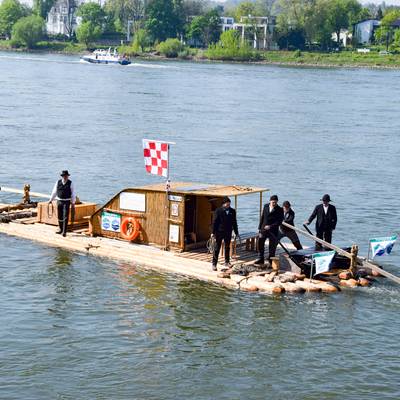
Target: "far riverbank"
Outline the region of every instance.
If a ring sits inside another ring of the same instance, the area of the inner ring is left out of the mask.
[[[230,59],[222,60],[211,59],[206,57],[203,49],[190,49],[191,51],[183,57],[169,58],[162,55],[154,51],[138,53],[128,53],[131,59],[151,61],[183,60],[197,62],[221,62],[269,65],[275,65],[295,67],[360,68],[400,69],[400,54],[381,54],[377,51],[371,51],[368,53],[360,53],[348,50],[330,53],[303,51],[287,51],[283,50],[273,51],[259,51],[259,60],[255,61],[247,61]],[[36,49],[12,48],[8,41],[0,41],[0,51],[7,51],[33,53],[46,53],[72,55],[80,56],[88,52],[84,45],[75,43],[65,42],[41,42]],[[119,48],[121,53],[125,52],[130,49],[125,46]]]

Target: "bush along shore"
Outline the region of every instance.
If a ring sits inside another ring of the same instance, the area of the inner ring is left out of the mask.
[[[125,54],[131,58],[150,60],[170,60],[213,61],[240,62],[249,63],[312,67],[359,67],[382,68],[400,68],[400,54],[387,53],[378,48],[372,48],[368,53],[360,53],[355,50],[345,50],[338,52],[302,51],[298,50],[290,51],[281,50],[267,51],[255,50],[248,46],[242,46],[235,42],[230,46],[223,42],[211,46],[207,49],[196,49],[185,46],[176,39],[168,39],[153,47],[138,48],[133,45],[116,47],[120,54]],[[40,41],[33,49],[21,48],[12,48],[10,41],[2,40],[0,44],[0,50],[7,51],[34,52],[41,52],[71,55],[81,55],[88,52],[85,45],[79,43],[55,41]],[[94,44],[90,48],[108,48],[108,46]]]

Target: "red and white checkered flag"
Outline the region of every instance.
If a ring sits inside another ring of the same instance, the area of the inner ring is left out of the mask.
[[[146,170],[148,173],[157,175],[165,177],[168,177],[169,159],[169,144],[164,142],[143,139],[144,159]]]

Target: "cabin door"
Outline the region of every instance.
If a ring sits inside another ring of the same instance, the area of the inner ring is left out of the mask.
[[[185,224],[184,229],[185,235],[185,244],[188,245],[197,242],[196,234],[197,218],[196,219],[197,213],[196,211],[197,207],[197,198],[194,196],[185,196]]]

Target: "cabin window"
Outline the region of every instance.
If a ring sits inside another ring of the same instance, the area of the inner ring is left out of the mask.
[[[146,195],[142,193],[124,192],[123,191],[120,195],[120,209],[135,211],[140,212],[146,212]]]

